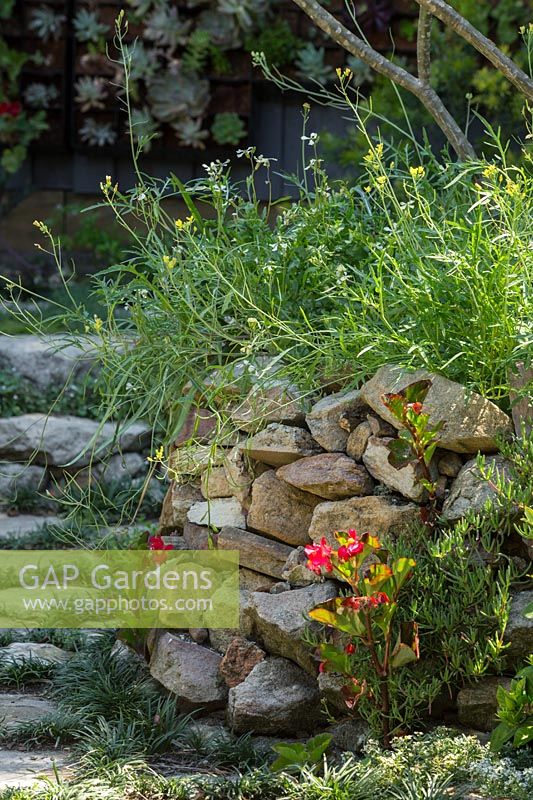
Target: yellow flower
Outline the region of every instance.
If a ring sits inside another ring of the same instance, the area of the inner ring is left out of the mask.
[[[378,189],[383,189],[387,182],[387,177],[383,175],[377,177],[376,182]]]
[[[163,259],[163,263],[170,272],[175,267],[177,262],[176,258],[172,258],[166,255],[164,255],[162,261]]]
[[[103,328],[103,324],[104,324],[102,319],[96,315],[94,315],[94,328],[97,334],[100,334]]]
[[[373,148],[371,147],[368,152],[364,157],[364,161],[368,163],[372,163],[375,161],[380,161],[382,157],[383,153],[383,145],[384,144],[380,143]]]
[[[498,172],[498,168],[493,164],[489,164],[483,171],[483,176],[487,178],[491,178],[495,176]]]
[[[194,217],[192,215],[183,220],[178,218],[175,222],[176,227],[178,230],[182,230],[187,228],[191,226],[194,221]]]
[[[38,228],[41,233],[45,234],[49,233],[49,229],[48,228],[45,224],[44,222],[38,220],[34,220],[33,225]]]
[[[364,191],[367,193],[370,193],[371,191],[372,190],[370,185],[368,185],[364,187]]]
[[[413,179],[416,180],[425,176],[425,170],[423,166],[419,166],[415,167],[410,167],[410,173]]]
[[[520,196],[521,192],[519,184],[509,179],[508,179],[506,184],[505,191],[512,197]]]
[[[342,76],[342,69],[339,67],[336,68],[336,73],[339,78],[343,77]]]
[[[147,461],[151,463],[160,463],[163,461],[164,457],[164,450],[163,446],[160,446],[155,452],[153,457],[148,456]]]

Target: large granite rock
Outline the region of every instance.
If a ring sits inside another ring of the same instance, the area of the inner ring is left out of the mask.
[[[2,336],[0,338],[0,371],[11,371],[41,391],[58,391],[68,382],[79,382],[96,364],[96,352],[90,344],[83,346],[68,344],[66,337],[61,335],[51,335],[43,338],[31,335]]]
[[[482,477],[477,466],[477,460],[474,458],[465,463],[451,487],[450,492],[443,505],[442,516],[446,521],[454,521],[462,517],[468,512],[480,512],[487,502],[494,501],[497,495],[489,482]],[[486,461],[486,469],[492,468],[505,478],[507,473],[506,464],[502,456],[487,456]]]
[[[252,599],[252,592],[242,588],[239,591],[239,624],[238,628],[222,628],[210,629],[209,634],[211,646],[221,653],[225,653],[230,645],[236,637],[246,638],[252,636],[253,626],[253,622],[251,613],[253,604]]]
[[[306,422],[313,437],[321,446],[325,450],[331,452],[345,452],[350,432],[363,420],[367,410],[358,390],[328,395],[316,403],[306,417]]]
[[[284,566],[291,552],[292,548],[285,544],[258,535],[248,531],[232,527],[223,527],[219,534],[217,542],[218,548],[224,550],[239,550],[240,565],[257,572],[276,578],[281,579]]]
[[[308,432],[301,428],[272,423],[248,440],[246,444],[246,452],[253,459],[276,467],[291,463],[301,458],[317,454],[321,449]]]
[[[388,446],[392,439],[371,436],[363,456],[363,462],[369,473],[377,480],[407,498],[417,502],[422,502],[427,493],[423,486],[418,479],[414,466],[410,463],[404,467],[397,469],[389,463],[390,450]]]
[[[187,521],[187,515],[192,506],[197,503],[202,502],[203,498],[200,488],[196,484],[192,483],[181,484],[174,480],[170,486],[164,502],[161,518],[161,524],[165,526],[179,529],[183,528]]]
[[[221,656],[217,653],[200,645],[183,640],[169,633],[165,633],[157,638],[151,655],[150,672],[165,688],[176,696],[180,709],[186,712],[196,709],[212,710],[224,707],[227,695],[227,688],[219,675]]]
[[[344,454],[336,453],[325,453],[301,459],[291,464],[279,468],[276,473],[277,477],[297,488],[329,500],[345,499],[350,497],[367,495],[373,492],[374,484],[366,469]]]
[[[368,442],[372,434],[372,428],[368,420],[364,420],[363,422],[359,423],[349,435],[346,446],[346,451],[347,455],[357,461],[361,461]]]
[[[111,456],[103,465],[97,465],[91,470],[93,478],[104,484],[115,483],[136,478],[142,476],[146,473],[148,464],[146,458],[139,453],[130,452]]]
[[[100,459],[119,449],[123,452],[141,450],[149,441],[150,432],[148,427],[140,423],[134,423],[117,436],[115,425],[109,422],[102,425],[96,421],[73,416],[27,414],[16,417],[0,419],[0,457],[10,459],[33,459],[36,463],[57,466],[75,465],[86,466],[95,458]]]
[[[318,505],[315,509],[309,530],[309,536],[314,541],[318,541],[324,536],[332,544],[336,544],[333,535],[334,530],[345,531],[352,528],[356,529],[359,533],[368,532],[379,537],[386,535],[396,535],[407,530],[420,520],[420,508],[413,503],[405,504],[396,503],[385,497],[379,496],[371,496],[334,502],[325,502]]]
[[[224,466],[220,466],[205,470],[202,474],[201,479],[201,494],[206,499],[212,500],[218,498],[231,497],[233,493]]]
[[[23,536],[26,534],[34,532],[40,529],[45,525],[59,527],[65,522],[57,516],[40,516],[27,514],[23,514],[12,516],[6,514],[0,513],[0,540],[4,540],[14,536]]]
[[[15,502],[21,492],[28,493],[36,493],[44,491],[48,478],[47,470],[42,466],[6,462],[0,464],[0,505],[10,505]]]
[[[272,658],[261,662],[255,666],[245,680],[230,690],[227,714],[228,724],[236,734],[251,732],[258,734],[293,734],[303,731],[313,731],[322,723],[319,693],[316,680],[304,672],[293,663],[281,658]]]
[[[317,670],[317,663],[308,645],[302,641],[305,630],[316,625],[305,617],[310,610],[318,604],[336,596],[336,587],[331,581],[277,594],[254,593],[252,601],[253,603],[251,611],[255,634],[268,652],[292,660],[308,672],[315,675]]]
[[[289,556],[283,570],[282,575],[283,580],[287,582],[292,586],[298,587],[307,586],[313,583],[317,583],[321,581],[321,577],[310,570],[306,566],[308,559],[304,547],[301,546],[294,549]]]
[[[510,687],[511,679],[502,677],[488,677],[473,686],[461,689],[457,698],[457,709],[459,721],[466,727],[476,730],[485,731],[491,731],[497,724],[496,712],[498,704],[497,699],[497,690],[500,685],[506,689]]]
[[[227,686],[231,688],[243,682],[255,666],[265,659],[265,652],[254,643],[249,641],[241,636],[237,636],[230,643],[220,663],[219,671]]]
[[[49,643],[15,642],[0,648],[0,662],[22,663],[26,661],[48,665],[55,665],[65,663],[71,656],[71,654]]]
[[[314,510],[320,500],[316,495],[301,491],[278,478],[273,470],[269,470],[255,480],[252,489],[252,500],[247,520],[249,528],[268,534],[273,537],[288,544],[296,546],[308,543],[308,531]]]
[[[508,621],[503,640],[510,645],[505,654],[507,662],[514,670],[522,667],[527,657],[533,654],[533,619],[528,619],[524,615],[527,606],[533,603],[533,591],[523,591],[518,593],[513,597],[510,608]]]
[[[224,464],[224,468],[230,490],[230,494],[235,497],[243,504],[245,504],[249,496],[254,477],[254,473],[247,452],[240,446],[235,446],[228,454]]]
[[[378,414],[397,428],[402,427],[394,416],[386,409],[381,399],[384,394],[402,390],[410,384],[423,379],[429,379],[433,382],[423,404],[423,412],[429,414],[432,425],[444,421],[444,427],[439,434],[439,447],[461,453],[492,452],[497,450],[496,436],[500,433],[511,433],[512,423],[509,417],[492,402],[473,392],[469,392],[462,386],[439,375],[422,370],[411,372],[399,369],[391,365],[385,365],[361,388],[361,398]]]
[[[227,526],[242,528],[246,528],[246,517],[241,504],[236,498],[232,497],[199,502],[192,505],[187,513],[187,520],[197,525],[206,525],[211,527],[220,528]]]

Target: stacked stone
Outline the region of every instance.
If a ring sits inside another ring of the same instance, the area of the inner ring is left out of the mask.
[[[335,677],[325,674],[316,679],[316,664],[302,637],[307,624],[303,616],[315,605],[335,595],[335,584],[322,581],[306,569],[304,546],[323,537],[331,541],[334,531],[353,528],[389,538],[408,530],[420,519],[420,506],[427,498],[410,465],[398,470],[388,463],[388,445],[400,425],[381,402],[382,395],[428,377],[433,381],[423,406],[433,425],[444,421],[439,447],[430,466],[443,501],[442,517],[455,521],[469,508],[480,509],[493,490],[476,472],[476,454],[497,451],[496,437],[511,430],[511,419],[493,403],[440,376],[420,371],[410,374],[386,365],[358,390],[330,394],[311,404],[292,387],[272,381],[267,391],[255,387],[243,401],[236,401],[229,414],[234,426],[230,446],[217,448],[215,461],[209,459],[216,428],[216,417],[204,408],[191,413],[172,459],[178,468],[197,472],[197,478],[187,483],[172,482],[164,504],[159,533],[171,536],[176,547],[206,549],[212,541],[218,548],[240,551],[241,605],[240,630],[193,631],[193,642],[170,632],[155,638],[151,659],[152,674],[179,697],[184,707],[227,707],[228,721],[235,731],[290,733],[312,729],[317,725],[321,695],[340,711],[344,710]],[[499,455],[488,456],[502,467]]]
[[[150,430],[146,425],[137,423],[118,433],[115,425],[69,415],[24,414],[16,417],[0,418],[0,538],[33,530],[44,522],[58,523],[57,517],[51,516],[58,506],[46,495],[72,479],[81,485],[90,480],[114,482],[127,477],[132,479],[147,473],[146,450],[150,443]],[[94,354],[73,345],[66,346],[60,335],[43,339],[33,336],[0,337],[0,370],[18,375],[37,390],[49,394],[50,390],[59,392],[69,382],[81,382],[90,370],[96,367]],[[32,504],[36,514],[13,514],[22,492],[33,495]]]

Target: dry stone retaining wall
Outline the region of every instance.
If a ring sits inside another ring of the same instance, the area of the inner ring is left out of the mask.
[[[241,569],[240,629],[204,631],[201,645],[188,643],[184,631],[156,635],[151,654],[152,673],[158,677],[172,647],[178,651],[177,665],[186,662],[205,695],[225,707],[229,724],[237,731],[290,734],[312,729],[320,721],[315,711],[325,696],[332,708],[342,709],[338,682],[330,675],[317,682],[316,665],[309,647],[302,642],[305,612],[337,592],[333,582],[323,582],[305,568],[304,545],[349,528],[389,537],[407,530],[418,520],[425,495],[409,466],[397,471],[388,462],[388,444],[399,426],[380,400],[383,393],[400,390],[414,381],[429,377],[433,383],[423,407],[433,423],[444,422],[440,445],[431,463],[445,518],[455,521],[469,508],[480,509],[493,491],[476,472],[477,453],[496,454],[498,434],[512,432],[512,420],[493,403],[440,376],[420,371],[410,374],[386,365],[358,390],[329,394],[310,405],[295,389],[273,379],[265,391],[255,387],[244,399],[236,398],[230,416],[235,429],[212,460],[215,423],[209,410],[191,411],[186,425],[187,437],[181,436],[172,457],[172,465],[184,473],[183,481],[170,483],[160,522],[160,533],[179,547],[203,549],[213,540],[220,549],[239,549]],[[513,611],[522,657],[533,651],[533,627]],[[174,677],[163,682],[188,707],[195,704],[188,678]],[[465,702],[479,703],[475,694],[463,692]],[[472,721],[472,714],[463,708],[461,719]],[[221,661],[214,671],[214,652]],[[499,455],[489,455],[502,468]],[[514,603],[524,605],[520,594]]]

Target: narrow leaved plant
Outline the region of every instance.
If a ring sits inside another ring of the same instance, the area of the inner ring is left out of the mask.
[[[311,618],[333,631],[330,641],[319,644],[320,672],[335,672],[347,679],[342,692],[348,708],[353,709],[364,695],[380,709],[383,746],[388,749],[391,745],[390,697],[389,682],[392,671],[417,660],[419,656],[417,626],[414,622],[393,626],[401,589],[410,576],[416,563],[413,559],[402,557],[389,564],[389,554],[381,545],[377,538],[365,533],[359,538],[355,530],[334,533],[338,547],[331,547],[325,538],[316,544],[306,546],[307,567],[316,574],[325,574],[349,584],[350,593],[332,599],[318,605],[308,613]],[[358,648],[367,648],[377,679],[376,687],[372,689],[364,679],[357,675],[354,656]]]

